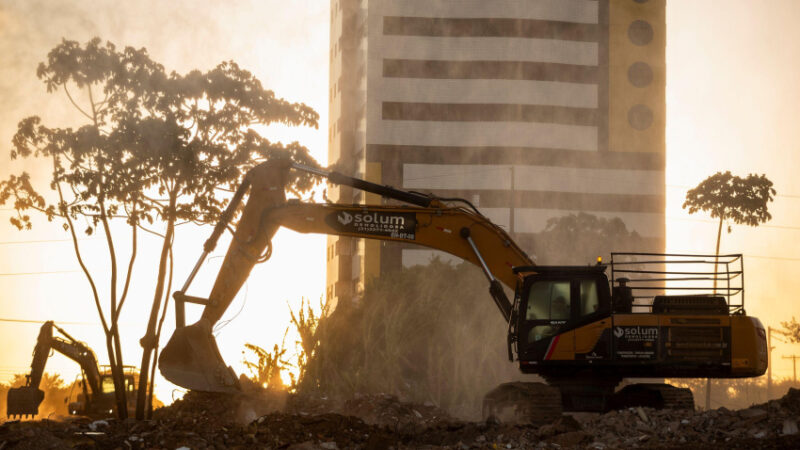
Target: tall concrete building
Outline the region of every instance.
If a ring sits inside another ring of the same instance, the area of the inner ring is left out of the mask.
[[[663,250],[665,235],[665,0],[331,0],[329,161],[345,173],[401,188],[469,199],[496,223],[506,227],[522,243],[543,229],[550,218],[583,211],[601,217],[618,217],[647,240],[647,249]],[[336,301],[356,295],[365,280],[384,272],[430,260],[432,251],[400,244],[359,239],[328,237],[328,297]],[[330,186],[328,193],[330,200],[345,203],[381,202],[379,198],[344,187]]]

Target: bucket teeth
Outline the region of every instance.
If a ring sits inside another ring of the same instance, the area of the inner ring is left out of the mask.
[[[32,418],[38,414],[38,408],[44,398],[44,392],[37,388],[30,386],[9,389],[7,396],[7,416],[12,417],[17,416],[21,418],[30,416]]]

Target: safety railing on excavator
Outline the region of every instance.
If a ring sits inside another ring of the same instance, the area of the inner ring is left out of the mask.
[[[618,300],[622,296],[629,296],[630,312],[740,314],[744,314],[744,289],[743,258],[742,254],[729,254],[723,255],[617,252],[612,254],[610,263],[612,287]]]

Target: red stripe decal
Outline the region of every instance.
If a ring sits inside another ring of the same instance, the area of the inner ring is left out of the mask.
[[[552,338],[545,357],[545,360],[549,360],[551,357],[557,344],[560,337],[560,335],[558,335],[553,338]]]

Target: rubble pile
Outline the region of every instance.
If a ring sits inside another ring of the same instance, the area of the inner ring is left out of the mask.
[[[176,401],[168,407],[155,410],[153,415],[155,420],[173,422],[205,428],[212,428],[232,424],[247,424],[264,415],[272,412],[281,411],[285,408],[288,396],[286,392],[258,388],[253,385],[242,385],[242,392],[234,394],[208,393],[190,391],[181,399]]]
[[[768,404],[737,411],[730,411],[724,408],[697,413],[686,411],[664,410],[655,410],[648,408],[634,408],[618,411],[613,411],[586,421],[583,425],[585,430],[599,442],[615,448],[625,448],[657,444],[681,447],[685,445],[716,444],[732,444],[745,440],[765,440],[797,435],[797,425],[800,420],[800,415],[782,407],[778,400]]]
[[[432,404],[405,403],[390,395],[361,395],[340,403],[323,396],[300,396],[268,391],[253,391],[233,396],[192,392],[170,406],[156,411],[154,419],[149,421],[90,420],[85,418],[74,418],[59,422],[47,420],[22,422],[14,421],[0,425],[0,449],[81,448],[153,449],[286,448],[294,450],[360,448],[366,449],[399,448],[588,448],[601,449],[634,448],[800,448],[800,390],[793,389],[783,398],[734,412],[723,408],[701,412],[632,408],[601,414],[579,414],[565,415],[555,422],[538,427],[522,424],[502,424],[494,421],[468,422],[454,419]]]
[[[440,409],[429,401],[421,405],[401,402],[394,396],[385,394],[369,395],[357,395],[353,399],[346,401],[340,409],[340,413],[357,416],[368,423],[396,428],[412,425],[430,426],[442,422],[452,421],[451,417],[444,411]]]

